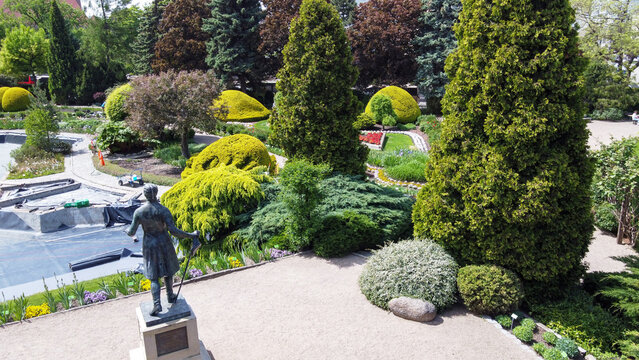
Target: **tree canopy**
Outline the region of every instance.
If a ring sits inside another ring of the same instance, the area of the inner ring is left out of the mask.
[[[48,52],[48,42],[43,29],[36,30],[25,25],[21,25],[12,29],[3,40],[0,52],[0,72],[18,77],[39,73],[47,72],[46,59]]]
[[[260,26],[260,37],[261,41],[258,49],[264,60],[261,71],[266,75],[271,76],[275,75],[282,66],[282,52],[289,38],[289,28],[293,19],[297,16],[302,0],[263,0],[262,2],[265,8],[265,17]]]

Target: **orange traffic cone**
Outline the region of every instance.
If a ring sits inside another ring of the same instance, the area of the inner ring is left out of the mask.
[[[100,150],[98,150],[98,157],[100,161],[101,166],[105,166],[105,164],[103,156]]]

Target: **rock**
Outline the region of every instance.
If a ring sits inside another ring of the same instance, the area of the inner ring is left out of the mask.
[[[391,300],[388,304],[390,311],[397,316],[406,319],[421,322],[428,322],[433,320],[437,314],[436,308],[432,303],[423,300],[406,297],[399,297]]]
[[[593,355],[589,354],[585,356],[585,359],[588,360],[596,360],[596,359]]]

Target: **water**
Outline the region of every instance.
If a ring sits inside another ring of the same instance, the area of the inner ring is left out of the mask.
[[[11,150],[16,149],[22,145],[10,143],[0,143],[0,180],[4,179],[8,173],[7,165],[11,163],[12,159],[10,155]]]

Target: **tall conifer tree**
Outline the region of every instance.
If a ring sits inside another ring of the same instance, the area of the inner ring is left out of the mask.
[[[331,3],[336,7],[344,25],[344,26],[348,26],[352,23],[352,19],[354,11],[357,5],[355,0],[331,0]]]
[[[202,29],[212,35],[207,44],[208,54],[206,58],[207,63],[221,79],[223,83],[227,83],[237,77],[243,92],[247,83],[253,81],[256,77],[255,67],[258,59],[259,33],[259,25],[264,17],[259,0],[212,0],[208,3],[211,10],[211,17],[204,20]]]
[[[587,251],[593,231],[590,193],[593,165],[587,149],[588,131],[583,116],[583,73],[586,63],[579,50],[574,13],[568,0],[535,1],[531,0],[462,0],[463,8],[455,28],[459,46],[447,59],[446,72],[450,78],[443,101],[444,122],[439,146],[435,146],[426,173],[427,183],[420,191],[413,213],[416,235],[430,238],[440,243],[462,264],[496,264],[517,272],[525,282],[527,295],[551,295],[553,290],[566,289],[565,285],[578,281],[583,271],[581,261]]]
[[[323,0],[303,0],[299,17],[292,22],[289,40],[283,51],[284,64],[278,75],[275,112],[270,121],[272,139],[281,146],[290,158],[307,160],[317,164],[328,163],[334,170],[346,173],[363,173],[368,150],[359,143],[358,132],[353,126],[357,113],[357,100],[351,90],[357,79],[357,70],[352,63],[352,57],[348,41],[340,18],[335,8]]]
[[[444,70],[446,58],[456,48],[457,43],[453,29],[453,25],[457,20],[461,5],[461,0],[422,0],[422,14],[420,18],[420,34],[415,40],[418,65],[416,83],[421,93],[426,95],[428,107],[432,112],[440,112],[440,102],[444,94],[445,85],[449,82]]]
[[[136,39],[132,47],[134,51],[134,72],[141,75],[148,74],[152,72],[151,64],[155,54],[155,45],[159,37],[159,25],[165,5],[165,1],[154,0],[152,4],[145,9],[141,18]]]
[[[50,22],[50,39],[49,43],[50,49],[47,64],[49,76],[48,87],[53,100],[58,104],[68,104],[75,88],[75,70],[77,63],[75,49],[72,42],[67,24],[57,4],[57,0],[51,1]]]

